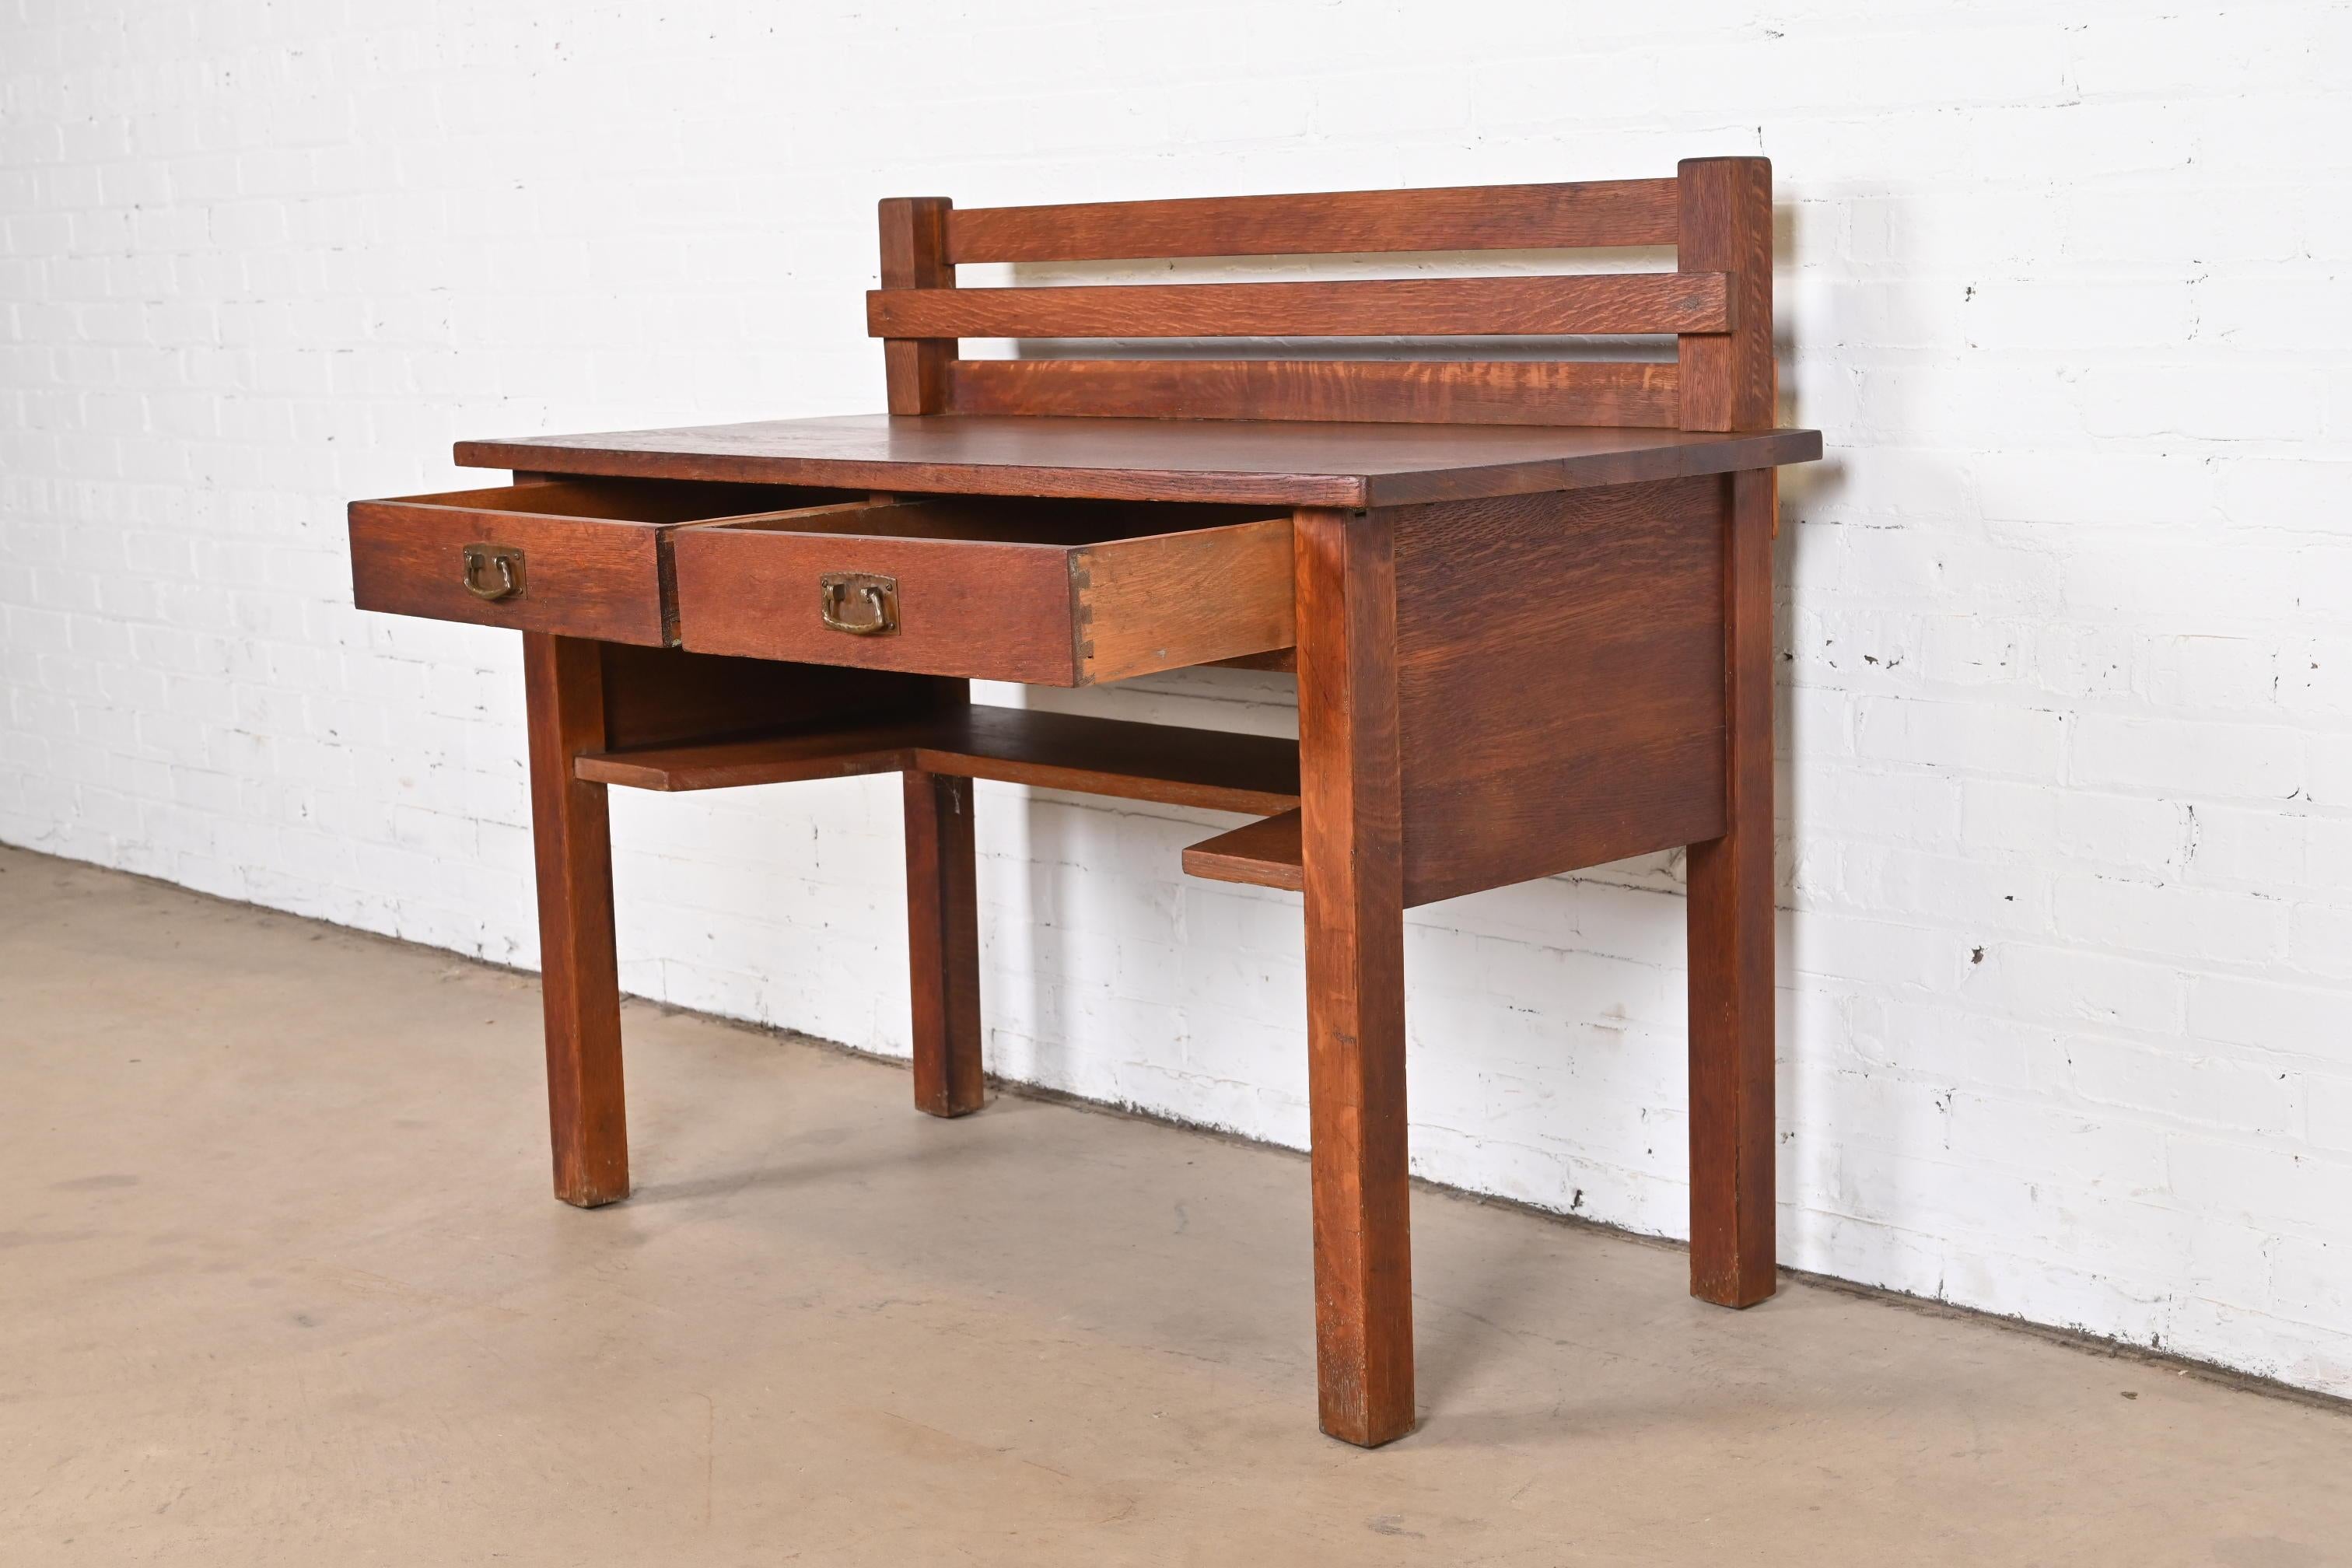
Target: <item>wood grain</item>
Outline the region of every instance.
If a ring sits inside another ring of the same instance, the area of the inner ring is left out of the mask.
[[[878,289],[867,294],[869,335],[895,339],[1451,336],[1725,332],[1733,323],[1730,293],[1721,275],[1685,270],[1678,273],[936,289]]]
[[[1402,960],[1403,860],[1396,675],[1396,581],[1388,517],[1305,510],[1297,514],[1302,844],[1319,1405],[1322,1430],[1349,1443],[1376,1447],[1410,1432],[1415,1420],[1409,1214]]]
[[[1112,360],[960,360],[950,367],[948,407],[959,414],[1023,414],[1073,417],[1318,420],[1352,422],[1533,425],[1593,425],[1672,428],[1679,422],[1678,368],[1672,363],[1590,361]]]
[[[1082,685],[1288,646],[1292,639],[1287,518],[1206,526],[1200,512],[1038,502],[1013,505],[940,502],[838,507],[682,532],[673,544],[679,641],[697,651],[1060,686]],[[870,574],[896,582],[897,627],[886,636],[856,637],[826,625],[820,612],[822,577],[832,573]]]
[[[1761,471],[1740,473],[1730,482],[1727,525],[1722,529],[1725,713],[1730,737],[1726,767],[1727,824],[1724,835],[1690,847],[1687,904],[1690,1071],[1691,1292],[1713,1303],[1741,1308],[1770,1297],[1776,1287],[1774,930],[1772,728],[1771,477]]]
[[[1776,414],[1776,370],[1774,358],[1771,175],[1769,159],[1749,157],[1688,160],[1679,165],[1681,216],[1677,266],[1691,274],[1727,276],[1731,289],[1729,327],[1717,331],[1682,336],[1679,341],[1681,424],[1685,429],[1756,430],[1770,427]]]
[[[910,768],[902,777],[908,888],[914,1101],[919,1109],[936,1117],[957,1117],[980,1109],[985,1099],[979,970],[972,788],[971,779]]]
[[[1722,826],[1723,689],[1720,527],[1722,479],[1703,478],[1559,494],[1441,504],[1396,511],[1398,695],[1404,745],[1405,900],[1414,905],[1712,837]]]
[[[966,700],[963,681],[833,667],[814,667],[609,643],[601,645],[604,711],[604,749],[620,750],[762,733],[824,721],[851,721],[865,725],[891,716],[921,713]]]
[[[784,530],[691,530],[674,545],[681,644],[696,651],[1068,687],[1078,683],[1069,547],[1013,542],[899,537],[885,534],[806,533]],[[832,628],[822,619],[820,578],[838,572],[891,577],[897,584],[898,629],[888,635],[860,637]]]
[[[1201,257],[1661,246],[1675,243],[1678,212],[1674,181],[1650,179],[1594,182],[1036,205],[955,211],[948,219],[949,253],[957,261],[1003,262]]]
[[[1256,821],[1184,848],[1181,864],[1187,874],[1209,879],[1304,891],[1301,815],[1295,810]]]
[[[806,489],[759,484],[657,483],[630,479],[572,479],[518,483],[421,496],[352,502],[348,511],[355,604],[359,608],[655,647],[667,643],[671,626],[664,542],[669,529],[684,521],[767,510],[824,496]],[[477,542],[520,548],[524,557],[524,589],[510,598],[488,602],[469,592],[464,582],[463,548]]]
[[[588,1208],[619,1201],[630,1192],[621,1049],[608,817],[604,787],[575,776],[574,759],[604,745],[600,658],[595,643],[527,631],[523,637],[527,735],[541,958],[541,977],[554,1192],[563,1202]]]
[[[1080,683],[1105,683],[1151,672],[1289,647],[1295,639],[1291,520],[1285,517],[1189,531],[1107,542],[1076,550],[1071,564]]]
[[[1822,455],[1818,431],[1790,430],[1733,434],[1581,427],[965,416],[899,418],[873,415],[457,444],[460,464],[570,473],[790,483],[881,491],[1350,507],[1573,489],[1811,460]]]
[[[885,289],[953,289],[955,271],[947,257],[948,229],[951,203],[944,198],[886,198],[878,204],[881,283]],[[947,374],[959,352],[952,341],[902,339],[885,342],[887,403],[892,415],[916,416],[940,413],[946,407]]]
[[[577,759],[579,777],[663,792],[729,787],[912,769],[1174,805],[1254,814],[1283,813],[1299,802],[1297,746],[1288,740],[978,704],[858,727],[823,725],[780,733],[598,752]]]

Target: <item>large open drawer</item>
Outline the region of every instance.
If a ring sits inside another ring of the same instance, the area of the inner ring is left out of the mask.
[[[1244,508],[977,498],[935,498],[819,507],[681,528],[673,536],[679,642],[688,650],[1058,686],[1083,685],[1286,647],[1295,641],[1290,518]]]
[[[349,521],[355,602],[359,608],[653,646],[673,642],[674,599],[668,589],[665,539],[680,523],[840,499],[839,493],[783,486],[598,479],[532,482],[350,504]]]

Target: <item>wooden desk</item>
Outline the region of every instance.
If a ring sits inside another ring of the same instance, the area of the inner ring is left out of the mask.
[[[1744,1307],[1774,1289],[1770,586],[1775,466],[1819,457],[1817,433],[1772,427],[1769,171],[1761,159],[1695,160],[1664,181],[961,211],[936,198],[882,204],[883,287],[867,302],[888,363],[889,415],[459,444],[460,462],[514,470],[513,485],[351,507],[355,597],[361,607],[513,627],[523,632],[556,1192],[587,1207],[628,1194],[605,788],[686,790],[877,773],[904,777],[917,1106],[947,1118],[983,1103],[971,780],[985,778],[1245,813],[1257,819],[1185,852],[1189,873],[1305,893],[1320,1418],[1332,1436],[1375,1446],[1413,1426],[1401,914],[1409,906],[1675,846],[1690,846],[1692,1292]],[[956,288],[956,262],[1669,245],[1678,268],[1656,274],[990,289]],[[1301,740],[1292,742],[973,705],[971,678],[1071,687],[1221,660],[1297,671]],[[1549,338],[1573,333],[1673,335],[1675,358],[963,360],[961,338]]]

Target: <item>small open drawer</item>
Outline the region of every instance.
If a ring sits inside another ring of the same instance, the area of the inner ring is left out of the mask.
[[[682,528],[673,537],[680,643],[697,651],[1058,686],[1084,685],[1286,647],[1294,641],[1291,521],[1250,508],[983,498],[937,498],[834,505]]]
[[[350,504],[349,520],[355,602],[359,608],[653,646],[673,642],[665,540],[677,524],[838,499],[839,492],[776,486],[597,479],[540,481]]]

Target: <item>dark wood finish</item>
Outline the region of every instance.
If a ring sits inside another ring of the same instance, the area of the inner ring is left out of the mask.
[[[529,763],[541,937],[545,1040],[555,1194],[568,1204],[591,1208],[626,1198],[630,1191],[621,1050],[607,807],[604,786],[576,778],[573,759],[604,745],[600,654],[593,642],[525,632],[523,641]]]
[[[695,789],[888,772],[904,774],[917,1104],[949,1116],[982,1100],[971,781],[984,778],[1250,815],[1183,854],[1191,873],[1304,893],[1319,1405],[1324,1430],[1359,1445],[1388,1442],[1414,1425],[1402,921],[1406,906],[1678,843],[1690,843],[1692,1290],[1738,1306],[1772,1290],[1774,1116],[1770,583],[1774,468],[1821,456],[1817,432],[1775,429],[1769,164],[1744,158],[1688,161],[1674,180],[955,211],[943,197],[884,202],[871,329],[883,337],[891,415],[459,444],[458,458],[532,477],[524,488],[353,507],[354,590],[371,606],[524,627],[558,1191],[586,1205],[627,1192],[604,786]],[[960,289],[956,263],[1674,245],[1674,273]],[[1297,671],[1299,742],[971,705],[964,677],[1103,681],[1198,661]],[[816,574],[889,575],[900,614],[882,637],[823,627]],[[530,591],[492,604],[464,595],[454,550],[501,540],[525,543]],[[1587,331],[1674,333],[1674,362],[1600,362],[1541,338]],[[961,360],[964,335],[1102,338],[1086,359]],[[1119,339],[1256,337],[1185,359],[1121,357]],[[1328,337],[1429,339],[1418,345],[1326,347]]]
[[[458,463],[572,473],[760,481],[887,491],[1350,507],[1584,488],[1811,460],[1822,455],[1820,433],[1801,429],[1735,434],[1580,427],[964,416],[912,419],[861,416],[690,428],[457,443]]]
[[[1297,518],[1303,849],[1315,1267],[1320,1421],[1325,1433],[1359,1445],[1376,1446],[1408,1433],[1415,1424],[1402,977],[1403,835],[1400,795],[1394,540],[1388,517],[1304,510]]]
[[[955,286],[954,268],[946,257],[950,204],[946,198],[887,198],[879,204],[880,275],[884,289],[952,289]],[[959,352],[954,342],[903,337],[884,342],[887,405],[892,415],[919,416],[946,411],[947,374]]]
[[[1776,387],[1773,338],[1771,184],[1769,160],[1750,157],[1689,160],[1679,164],[1681,217],[1677,265],[1694,275],[1716,272],[1727,276],[1732,291],[1729,330],[1679,339],[1681,425],[1687,429],[1727,431],[1769,429],[1775,417]]]
[[[1727,280],[1719,274],[1685,270],[1678,273],[977,289],[874,290],[868,293],[868,334],[887,339],[1437,336],[1475,336],[1726,332],[1735,322]]]
[[[1110,682],[1160,670],[1280,650],[1295,642],[1295,601],[1291,583],[1292,524],[1286,517],[1174,533],[1106,542],[1073,552],[1070,576],[1076,623],[1078,684]]]
[[[1395,512],[1399,721],[1404,740],[1405,900],[1411,906],[1715,837],[1724,822],[1720,527],[1724,480],[1711,477],[1576,492],[1440,504]]]
[[[823,725],[783,733],[583,755],[576,763],[578,776],[601,783],[672,792],[916,770],[1216,810],[1258,814],[1286,812],[1298,801],[1297,747],[1286,740],[986,705],[975,705],[856,728]]]
[[[1216,667],[1256,669],[1295,675],[1297,668],[1295,646],[1264,653],[1213,661]]]
[[[1184,509],[958,502],[865,504],[684,531],[673,545],[682,644],[698,651],[1066,686],[1082,685],[1286,647],[1294,640],[1287,517],[1217,523]],[[846,572],[889,578],[895,584],[896,627],[885,636],[857,636],[826,624],[820,608],[822,578]]]
[[[1690,847],[1687,906],[1690,1061],[1691,1294],[1717,1304],[1743,1308],[1771,1296],[1776,1287],[1774,877],[1772,747],[1771,473],[1755,470],[1734,477],[1723,540],[1723,667],[1729,742],[1725,777],[1728,806],[1725,834]]]
[[[961,210],[948,217],[949,250],[957,261],[1020,262],[1204,257],[1669,246],[1676,241],[1678,208],[1675,181],[1641,180],[1078,204]]]
[[[1674,428],[1680,417],[1676,364],[1661,363],[1592,361],[1483,361],[1136,360],[960,360],[950,368],[949,405],[956,414],[1108,417],[1305,420],[1423,424],[1586,425]]]
[[[935,721],[919,718],[852,728],[826,724],[770,735],[741,735],[704,742],[687,741],[639,749],[588,752],[574,764],[578,776],[596,783],[673,793],[865,775],[919,766],[911,749],[919,738],[935,732]]]
[[[985,1100],[980,994],[972,787],[969,778],[910,769],[903,776],[909,939],[914,1100],[919,1109],[936,1117],[956,1117],[980,1109]]]
[[[1181,860],[1186,873],[1199,878],[1303,892],[1304,887],[1301,813],[1294,810],[1252,823],[1185,848]]]
[[[605,749],[648,748],[689,740],[704,742],[826,721],[868,724],[890,715],[911,715],[966,701],[965,681],[829,667],[818,668],[605,643],[602,645]]]
[[[359,608],[659,647],[667,642],[669,609],[662,544],[669,528],[683,521],[770,510],[797,495],[772,486],[668,485],[625,479],[575,479],[511,485],[350,504],[348,515],[355,604]],[[485,601],[466,587],[463,550],[475,542],[520,548],[526,563],[522,591],[508,598]]]

